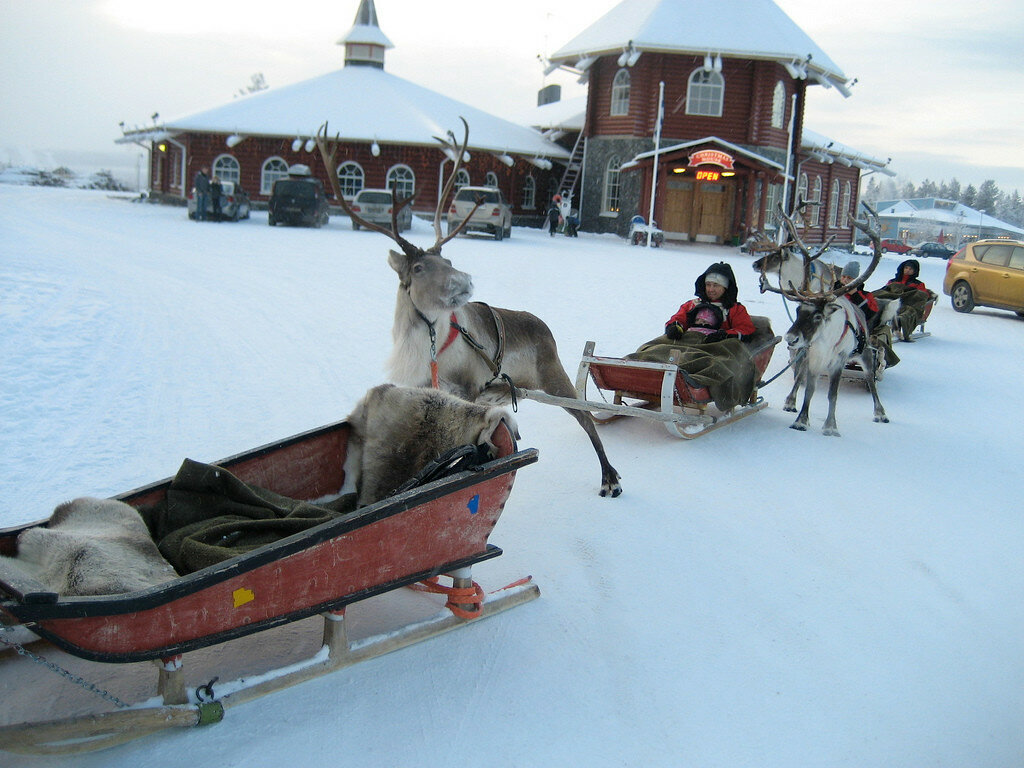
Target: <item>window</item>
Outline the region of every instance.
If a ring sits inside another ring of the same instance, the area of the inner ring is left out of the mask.
[[[801,202],[807,201],[808,187],[808,178],[805,172],[799,175],[796,191],[796,204],[794,220],[798,226],[805,226],[808,219],[808,213],[807,208],[800,207]]]
[[[261,171],[260,194],[265,195],[271,195],[274,182],[281,178],[287,177],[288,173],[288,165],[286,161],[278,157],[273,157],[266,160],[263,164]]]
[[[1015,269],[1024,269],[1024,248],[1018,247],[1014,248],[1013,252],[1011,255],[1008,266]]]
[[[338,170],[338,178],[341,191],[344,198],[350,200],[364,188],[365,184],[365,178],[364,171],[358,163],[351,161],[347,161]]]
[[[838,224],[839,186],[839,179],[834,179],[830,187],[828,224],[829,228],[835,228]]]
[[[458,192],[462,187],[470,185],[470,177],[467,170],[463,168],[459,168],[456,175],[455,181],[453,185],[453,194]]]
[[[170,186],[182,189],[182,151],[175,146],[170,153],[170,165],[171,173]]]
[[[536,189],[536,182],[532,174],[524,180],[522,191],[522,208],[527,209],[534,209],[535,205]]]
[[[487,172],[485,179],[485,186],[498,187],[498,178],[495,172]]]
[[[785,124],[786,90],[783,82],[780,79],[775,86],[772,103],[771,126],[775,128],[784,128]]]
[[[620,116],[629,114],[630,96],[630,75],[627,69],[620,69],[615,75],[612,86],[610,115],[615,116]]]
[[[612,156],[607,163],[605,172],[603,192],[603,200],[602,211],[607,212],[618,213],[620,206],[620,173],[621,161],[618,156]]]
[[[816,176],[813,188],[813,195],[808,199],[815,204],[809,205],[810,213],[810,223],[812,227],[816,227],[820,224],[820,219],[822,191],[822,181],[820,176]]]
[[[998,244],[988,247],[980,257],[982,262],[998,267],[1003,267],[1007,266],[1013,247],[1009,245]]]
[[[718,117],[722,116],[722,111],[724,92],[724,79],[720,73],[699,68],[690,75],[687,93],[686,114]]]
[[[387,175],[387,188],[391,190],[396,197],[401,199],[410,198],[414,195],[415,189],[415,177],[413,172],[408,166],[402,165],[396,165],[390,169]]]
[[[778,184],[768,184],[765,206],[765,229],[772,231],[777,230],[780,219],[778,206],[781,200],[782,185]]]
[[[852,188],[851,183],[848,179],[844,184],[842,202],[842,227],[847,229],[850,225],[851,204]]]
[[[214,162],[212,168],[212,173],[222,181],[228,181],[238,183],[240,178],[240,167],[238,161],[233,157],[229,155],[220,155]]]

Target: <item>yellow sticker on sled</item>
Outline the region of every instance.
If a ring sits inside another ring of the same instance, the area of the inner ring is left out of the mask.
[[[234,591],[233,594],[234,607],[237,608],[254,600],[255,596],[254,592],[246,588],[241,588]]]

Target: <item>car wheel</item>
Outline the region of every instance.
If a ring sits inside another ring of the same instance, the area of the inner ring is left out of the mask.
[[[496,226],[494,230],[494,239],[497,241],[502,241],[504,234],[504,230],[502,226]]]
[[[969,284],[960,280],[953,287],[950,293],[952,306],[956,312],[970,313],[975,307],[975,303],[972,290]]]

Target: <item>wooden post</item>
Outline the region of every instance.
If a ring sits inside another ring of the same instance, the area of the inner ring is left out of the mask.
[[[324,621],[323,644],[328,647],[329,658],[335,662],[345,658],[349,655],[350,651],[345,623],[345,607],[337,610],[322,613]]]
[[[188,704],[188,699],[185,687],[182,658],[180,654],[154,661],[160,666],[157,691],[165,705],[171,705]]]

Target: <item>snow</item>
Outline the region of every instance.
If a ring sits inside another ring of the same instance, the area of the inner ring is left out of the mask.
[[[807,434],[786,429],[794,416],[781,411],[789,374],[764,389],[768,409],[693,442],[672,438],[655,422],[630,419],[600,428],[610,459],[621,473],[625,493],[618,499],[598,498],[599,466],[580,428],[559,409],[525,401],[517,414],[523,446],[539,448],[540,461],[521,470],[492,540],[505,554],[475,567],[473,576],[488,591],[532,573],[542,598],[455,632],[229,710],[224,722],[200,730],[161,733],[109,751],[72,758],[0,757],[3,766],[192,767],[197,760],[218,767],[328,764],[371,766],[670,766],[754,768],[962,766],[1003,768],[1024,763],[1024,664],[1021,651],[1024,525],[1020,515],[1021,406],[1010,384],[1021,379],[1024,323],[1009,312],[981,309],[957,315],[943,296],[929,319],[930,338],[896,347],[902,360],[879,384],[891,424],[872,423],[870,398],[861,385],[843,384],[838,410],[841,439],[820,435],[826,405],[819,391]],[[102,192],[0,185],[0,467],[0,526],[40,519],[68,497],[114,494],[172,474],[185,456],[210,461],[344,417],[366,390],[384,380],[396,279],[386,264],[387,240],[335,218],[322,230],[267,227],[263,212],[236,224],[189,223],[182,208],[137,204]],[[750,257],[731,247],[703,245],[646,250],[609,235],[568,239],[518,227],[509,241],[461,238],[445,245],[445,255],[474,276],[479,300],[534,312],[549,322],[571,376],[587,339],[597,340],[597,354],[624,354],[658,333],[710,261],[725,259],[735,267],[744,304],[783,332],[789,323],[778,296],[758,294]],[[922,279],[940,290],[945,262],[923,259]],[[894,272],[899,257],[886,257],[868,286],[877,287]],[[433,241],[431,228],[417,220],[409,237],[423,245]],[[777,352],[768,374],[780,370],[786,354]]]
[[[684,3],[673,0],[624,0],[554,53],[549,60],[574,66],[580,58],[625,50],[630,44],[637,51],[665,51],[774,60],[793,64],[802,61],[826,78],[841,85],[847,81],[841,70],[786,13],[771,0],[690,0]]]

